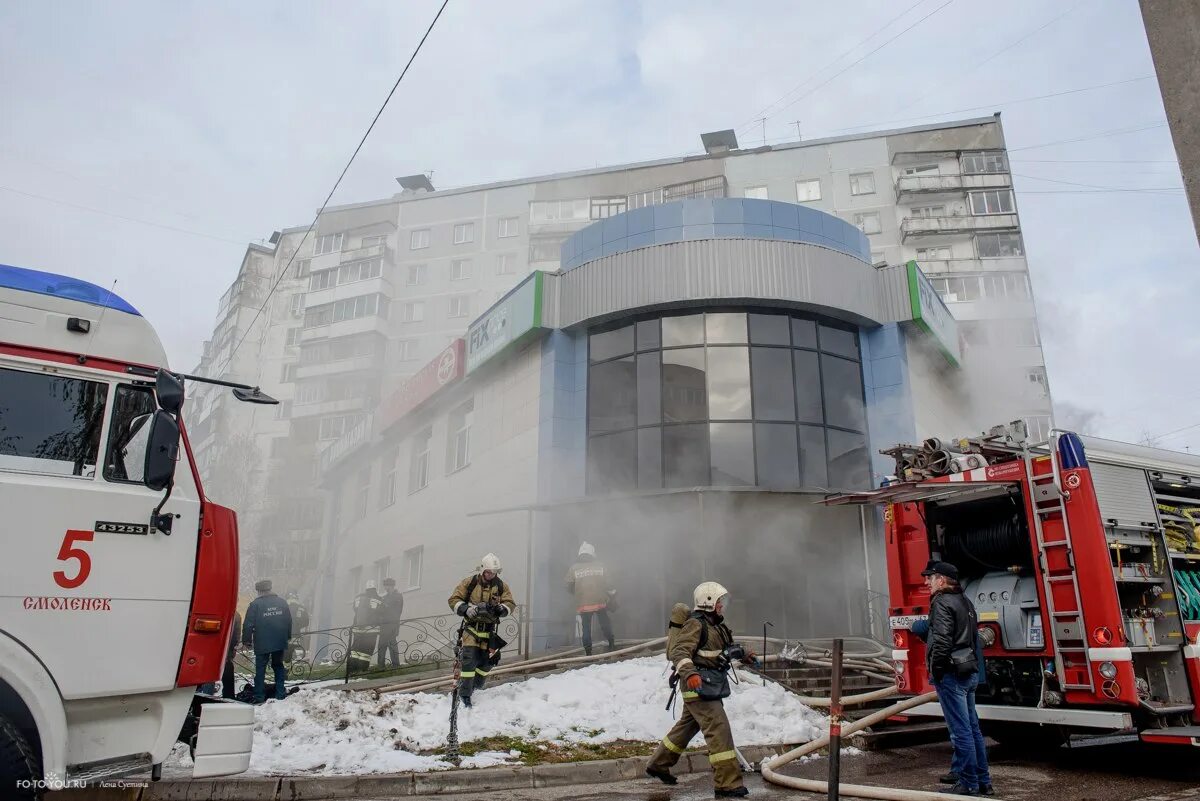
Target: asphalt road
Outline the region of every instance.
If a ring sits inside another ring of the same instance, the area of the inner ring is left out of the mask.
[[[997,798],[1022,801],[1200,801],[1200,751],[1179,747],[1149,747],[1125,744],[1030,754],[1013,752],[997,745],[989,749]],[[844,782],[932,790],[937,789],[937,777],[949,768],[950,745],[941,743],[844,757],[842,761]],[[710,774],[683,776],[677,786],[669,788],[653,780],[486,793],[487,801],[615,801],[619,799],[639,799],[643,801],[696,801],[713,798]],[[825,798],[765,784],[760,776],[746,777],[752,799],[815,801]],[[785,773],[823,779],[827,764],[822,759],[798,766],[787,766]]]

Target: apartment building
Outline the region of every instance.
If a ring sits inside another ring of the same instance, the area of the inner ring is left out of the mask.
[[[1023,416],[1036,436],[1049,427],[1050,403],[1019,220],[999,115],[992,117],[742,150],[728,134],[704,137],[707,154],[437,191],[425,176],[398,177],[402,191],[387,199],[327,209],[297,252],[291,277],[275,291],[267,324],[254,360],[263,389],[283,391],[287,434],[280,420],[254,421],[254,441],[280,459],[266,459],[270,499],[285,491],[294,499],[263,524],[263,541],[294,545],[317,541],[327,512],[311,490],[317,455],[357,429],[360,437],[369,415],[409,377],[466,332],[472,321],[533,271],[557,272],[563,265],[563,243],[596,221],[681,200],[724,197],[784,201],[835,216],[860,228],[869,242],[870,261],[879,265],[918,261],[958,322],[963,347],[974,353],[959,377],[967,400],[997,422]],[[304,591],[313,589],[312,566],[297,572],[271,562],[271,546],[263,564]],[[272,268],[283,269],[283,243],[299,241],[306,229],[283,231]],[[593,247],[568,257],[600,256],[617,243],[588,241]],[[914,385],[911,402],[936,406],[938,400]],[[726,234],[719,223],[700,232],[717,240]],[[214,344],[228,334],[215,331]]]

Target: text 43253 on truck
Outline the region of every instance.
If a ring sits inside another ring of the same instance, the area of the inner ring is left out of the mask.
[[[930,690],[923,642],[912,634],[912,623],[928,614],[929,598],[921,573],[931,558],[957,565],[964,593],[975,606],[987,667],[987,686],[979,690],[979,718],[997,739],[1046,742],[1089,733],[1120,734],[1157,744],[1200,745],[1200,514],[1200,457],[1056,432],[1048,443],[1027,444],[1023,425],[1011,423],[976,438],[897,446],[883,452],[896,458],[896,478],[877,490],[833,496],[826,503],[884,504],[893,652],[897,688],[912,695]],[[937,705],[925,705],[913,713],[937,714]]]
[[[238,575],[236,515],[206,499],[183,427],[183,380],[165,369],[167,357],[153,328],[129,303],[101,288],[73,278],[0,265],[0,505],[5,517],[0,540],[0,798],[33,797],[40,788],[121,775],[149,768],[156,777],[188,718],[193,717],[195,776],[243,772],[249,764],[254,709],[240,704],[203,703],[195,688],[220,678],[236,603]],[[272,402],[248,387],[234,392],[243,400]]]

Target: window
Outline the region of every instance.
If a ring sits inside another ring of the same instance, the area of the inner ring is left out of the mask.
[[[743,347],[726,347],[722,348],[709,348],[706,374],[709,417],[713,419],[749,419],[751,415],[751,394],[748,349]]]
[[[276,406],[275,415],[275,420],[286,420],[290,419],[292,415],[293,401],[291,400],[283,400]]]
[[[301,278],[307,276],[311,270],[311,259],[302,259],[297,261],[297,266],[296,277]]]
[[[474,409],[473,398],[456,407],[450,414],[448,421],[447,450],[447,474],[457,471],[469,465],[470,461],[470,433]]]
[[[497,234],[498,238],[507,238],[514,237],[519,235],[519,217],[509,217],[507,218],[502,218],[498,220],[498,229]]]
[[[416,265],[409,265],[407,273],[407,285],[411,286],[422,285],[426,283],[427,279],[427,265],[421,264]]]
[[[497,255],[496,270],[497,275],[511,275],[516,273],[516,268],[517,254],[513,253],[503,253]]]
[[[616,215],[625,212],[627,207],[627,198],[623,197],[597,198],[590,199],[590,218],[593,220],[605,219]]]
[[[424,320],[424,315],[425,305],[423,301],[411,301],[403,304],[401,310],[400,322],[406,323],[419,322]]]
[[[365,248],[371,247],[384,244],[386,240],[386,236],[382,235],[378,235],[374,236],[366,236],[362,237],[360,247]]]
[[[979,258],[994,258],[1017,257],[1024,255],[1023,250],[1023,245],[1020,234],[1014,233],[981,233],[976,236],[976,245]]]
[[[469,316],[469,296],[465,295],[455,295],[448,298],[448,317],[453,318],[459,318]]]
[[[628,201],[627,208],[631,210],[656,205],[662,204],[664,195],[662,188],[634,193],[628,196]]]
[[[946,207],[943,205],[928,206],[912,207],[910,217],[921,218],[925,218],[942,217],[946,215]]]
[[[875,193],[875,183],[874,174],[870,172],[865,172],[861,173],[853,173],[849,176],[851,195],[866,195]]]
[[[376,586],[381,588],[384,580],[390,577],[390,557],[385,557],[374,562]]]
[[[755,462],[752,425],[748,423],[712,422],[709,427],[711,486],[730,486],[751,485],[755,484]]]
[[[802,203],[816,201],[821,199],[821,184],[819,179],[797,180],[796,185],[797,202]]]
[[[879,212],[870,212],[866,213],[858,213],[854,215],[854,224],[858,227],[866,234],[877,234],[881,232],[881,220]]]
[[[376,258],[351,263],[340,266],[337,270],[337,284],[341,285],[380,277],[382,270],[382,258]]]
[[[821,374],[826,421],[828,425],[859,431],[865,429],[865,413],[863,397],[862,371],[859,363],[825,354],[821,354]]]
[[[333,252],[341,251],[343,249],[344,233],[337,233],[321,236],[317,236],[314,240],[313,251],[313,255],[317,256]]]
[[[561,257],[561,247],[566,237],[538,237],[530,240],[529,251],[529,259],[530,263],[545,262],[559,262]]]
[[[722,198],[726,196],[726,182],[723,175],[711,177],[669,186],[663,188],[664,202],[684,199],[703,198]]]
[[[965,153],[961,156],[962,173],[967,174],[996,173],[1003,173],[1008,172],[1008,166],[1006,156],[1002,151]]]
[[[420,590],[422,572],[423,554],[423,545],[418,547],[406,550],[403,555],[403,571],[401,578],[405,580],[407,590]]]
[[[1044,397],[1048,396],[1048,384],[1045,366],[1039,366],[1028,369],[1027,378],[1034,390],[1035,394],[1040,397]]]
[[[397,501],[397,470],[399,458],[399,446],[395,445],[388,448],[381,458],[380,470],[382,479],[379,501],[379,506],[381,510],[391,506]]]
[[[414,339],[395,340],[396,354],[396,359],[401,362],[414,360],[418,358],[418,340]]]
[[[972,215],[984,215],[1011,213],[1015,210],[1011,190],[995,190],[969,193]]]
[[[151,388],[120,384],[115,390],[107,456],[104,473],[105,479],[110,481],[142,483],[144,475],[144,462],[148,443],[149,423],[157,407]],[[0,455],[0,464],[4,457]]]
[[[419,229],[411,231],[410,240],[410,250],[416,250],[430,247],[430,229]]]
[[[609,359],[631,353],[635,350],[634,343],[634,325],[627,325],[620,328],[589,335],[589,361],[594,362],[605,361]]]
[[[450,272],[450,280],[462,280],[469,279],[472,274],[472,264],[470,260],[466,259],[459,259],[451,261]]]
[[[996,325],[1001,326],[1004,333],[1003,338],[1016,347],[1035,347],[1041,344],[1035,321],[1031,319],[1018,319],[1014,320],[996,321]]]
[[[590,206],[589,199],[583,199],[546,201],[534,201],[530,203],[530,222],[536,224],[542,224],[558,222],[585,221],[590,219]]]
[[[1015,300],[1024,300],[1029,298],[1029,288],[1027,278],[1024,273],[993,273],[989,272],[978,276],[983,288],[983,295],[988,298]]]
[[[748,198],[765,200],[769,199],[768,190],[766,185],[759,186],[747,187],[744,192],[744,197]]]
[[[386,299],[378,294],[363,295],[313,307],[305,311],[304,328],[318,327],[348,320],[374,316],[386,317]]]
[[[414,435],[411,443],[410,451],[409,494],[413,493],[427,486],[429,482],[430,472],[430,447],[432,436],[432,428],[427,427]]]
[[[300,343],[300,336],[302,329],[299,327],[292,327],[287,329],[286,336],[285,347],[291,347],[298,346]]]
[[[281,383],[290,383],[295,381],[296,372],[298,365],[297,363],[287,363],[282,366]]]
[[[692,424],[688,425],[669,426],[662,428],[662,462],[664,486],[670,488],[702,486],[708,484],[709,480],[708,436],[709,432],[707,424]]]
[[[353,497],[351,511],[351,523],[365,519],[367,513],[371,478],[371,470],[368,465],[357,473],[355,483],[352,488]]]
[[[309,283],[309,291],[317,291],[329,288],[335,285],[336,279],[337,269],[332,269],[311,273]]]
[[[637,418],[637,373],[635,359],[632,355],[600,363],[591,369],[588,385],[588,405],[596,412],[589,415],[589,429],[591,433],[622,430],[635,427]]]
[[[304,315],[305,305],[305,295],[302,294],[292,295],[290,308],[292,316],[298,317]]]
[[[108,390],[108,385],[92,381],[0,368],[0,398],[4,398],[4,404],[0,405],[0,468],[8,470],[26,470],[64,476],[95,477]]]
[[[755,424],[754,429],[754,445],[758,482],[759,486],[795,487],[800,485],[798,461],[796,426],[788,424]]]
[[[904,168],[903,172],[903,176],[940,175],[940,165],[936,164],[927,164],[925,165],[916,165]]]
[[[323,396],[322,384],[318,382],[304,382],[299,384],[296,390],[295,402],[301,405],[320,402]]]
[[[951,248],[948,246],[921,247],[916,249],[916,258],[920,261],[943,260],[949,260],[951,257]]]
[[[618,433],[595,436],[589,439],[587,457],[587,490],[593,494],[603,494],[608,492],[632,490],[636,484],[637,456],[637,432],[630,430]]]
[[[472,221],[467,223],[460,223],[455,225],[453,230],[454,242],[455,245],[470,243],[474,241],[474,225]]]
[[[338,415],[323,418],[319,421],[318,430],[319,439],[326,440],[341,437],[344,433],[352,428],[362,419],[360,415]]]

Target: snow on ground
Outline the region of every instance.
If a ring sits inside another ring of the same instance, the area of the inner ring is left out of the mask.
[[[376,695],[372,692],[348,692],[324,689],[305,689],[283,701],[271,701],[257,709],[250,774],[337,774],[440,770],[452,767],[441,759],[414,752],[444,748],[448,731],[449,695],[428,693]],[[459,708],[458,735],[460,743],[497,735],[560,743],[599,743],[621,740],[656,742],[667,732],[684,706],[678,698],[674,714],[663,709],[670,694],[666,686],[667,666],[661,655],[585,667],[557,674],[499,685],[475,692],[473,709]],[[792,693],[744,673],[725,704],[738,745],[803,743],[823,734],[825,717],[800,703]],[[516,753],[485,753],[464,761],[463,766],[480,767],[508,762]],[[699,734],[692,746],[704,743]]]

